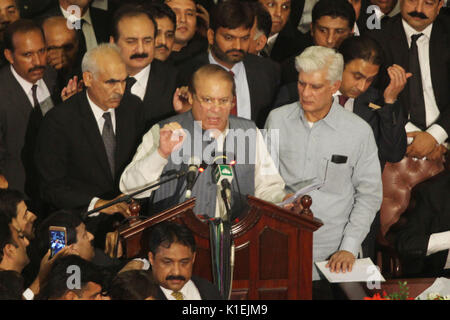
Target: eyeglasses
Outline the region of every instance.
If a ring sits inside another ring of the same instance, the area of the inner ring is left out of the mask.
[[[202,106],[208,108],[208,109],[214,106],[216,106],[222,108],[230,107],[232,105],[233,101],[234,98],[230,97],[218,98],[204,97],[200,97],[196,94],[193,94],[194,98],[198,100]]]

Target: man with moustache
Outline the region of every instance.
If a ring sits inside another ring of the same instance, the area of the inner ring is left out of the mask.
[[[197,33],[198,5],[196,0],[166,0],[163,2],[170,7],[176,15],[176,25],[175,38],[172,52],[168,60],[176,66],[182,64],[192,57],[207,50],[208,46],[208,42],[204,37]]]
[[[114,43],[119,47],[122,58],[126,65],[128,75],[125,100],[130,95],[137,97],[143,102],[143,111],[147,129],[157,122],[175,114],[172,104],[174,93],[176,89],[176,77],[177,73],[175,67],[162,62],[154,58],[155,44],[155,39],[157,34],[156,23],[150,12],[146,10],[141,6],[129,5],[125,5],[116,12],[114,19],[113,34],[110,39],[110,43]]]
[[[0,0],[0,67],[8,63],[8,62],[5,58],[3,53],[4,49],[3,39],[4,33],[8,25],[13,22],[20,18],[20,12],[15,0]]]
[[[82,63],[83,80],[87,89],[75,95],[48,113],[44,119],[42,128],[39,133],[36,154],[36,161],[41,180],[41,195],[53,208],[60,209],[64,208],[69,209],[92,210],[107,203],[112,199],[120,196],[118,180],[125,166],[130,160],[141,137],[143,125],[141,104],[138,98],[130,95],[125,102],[123,97],[127,75],[126,67],[116,46],[111,44],[102,44],[86,53]],[[96,247],[103,249],[105,245],[105,234],[111,230],[114,221],[129,215],[128,204],[120,202],[103,210],[89,221],[87,227],[96,237]]]
[[[55,91],[56,85],[56,75],[46,68],[46,49],[42,31],[32,20],[18,20],[8,26],[4,36],[5,56],[9,63],[0,70],[0,82],[2,86],[0,90],[0,98],[2,102],[0,108],[0,177],[3,187],[8,186],[26,194],[28,204],[33,211],[40,213],[42,208],[38,186],[38,179],[33,156],[36,141],[36,136],[43,117],[58,101],[58,95]]]
[[[438,14],[443,5],[443,0],[420,0],[416,1],[400,0],[401,14],[389,20],[381,30],[375,30],[370,33],[382,46],[386,58],[385,66],[397,64],[412,74],[405,89],[399,94],[399,100],[405,117],[408,121],[405,127],[410,145],[408,146],[406,154],[411,157],[426,158],[432,160],[441,159],[446,150],[444,143],[448,138],[450,131],[450,92],[447,87],[450,82],[450,25],[447,17]],[[386,85],[388,79],[385,72],[382,86]]]
[[[152,273],[155,279],[159,284],[156,300],[222,300],[220,293],[214,285],[205,279],[192,275],[193,266],[195,261],[196,251],[196,245],[194,237],[192,233],[186,226],[170,222],[162,222],[151,229],[149,244],[149,251],[148,255],[150,263],[152,267]]]
[[[158,4],[156,3],[149,7],[150,11],[156,22],[157,26],[157,32],[155,42],[155,49],[154,54],[155,58],[161,61],[167,61],[172,51],[174,43],[176,28],[176,16],[170,7],[165,4]]]
[[[208,40],[211,47],[210,51],[201,54],[191,59],[179,68],[179,85],[186,85],[195,70],[208,63],[220,65],[233,75],[236,85],[236,104],[235,109],[231,110],[231,114],[255,121],[258,127],[262,127],[266,117],[274,101],[279,85],[279,67],[277,63],[264,58],[248,54],[251,30],[253,26],[255,17],[253,10],[249,3],[236,1],[224,1],[214,8],[211,14],[210,28],[208,30]]]

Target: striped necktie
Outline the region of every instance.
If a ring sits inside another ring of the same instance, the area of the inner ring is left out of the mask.
[[[177,300],[184,300],[184,298],[183,293],[182,293],[178,291],[174,291],[170,294]]]

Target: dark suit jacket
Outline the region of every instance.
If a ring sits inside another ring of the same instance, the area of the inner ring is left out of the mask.
[[[450,78],[450,22],[444,17],[438,16],[433,25],[431,34],[429,54],[432,85],[437,105],[440,111],[440,115],[436,123],[442,127],[448,133],[450,133],[450,92],[449,88]],[[381,30],[366,32],[371,36],[378,41],[383,49],[385,61],[385,68],[395,63],[408,70],[408,44],[402,23],[401,15],[397,15],[387,21]],[[407,82],[405,89],[400,93],[399,98],[406,119],[409,112],[408,107],[410,103],[408,95],[409,90]],[[384,70],[382,74],[384,81],[381,82],[380,88],[385,88],[388,83],[389,78]]]
[[[407,224],[396,233],[396,247],[402,259],[402,263],[403,271],[407,274],[419,274],[422,276],[439,276],[443,274],[443,270],[449,251],[445,250],[426,256],[429,241],[431,234],[450,230],[450,171],[446,171],[436,176],[417,186],[414,190],[415,207],[402,215],[407,219]]]
[[[269,59],[249,54],[247,54],[243,61],[246,73],[249,88],[251,104],[251,118],[257,125],[260,129],[264,126],[265,120],[275,100],[279,88],[280,80],[280,74],[279,65]],[[192,75],[197,69],[206,64],[209,64],[208,53],[203,53],[188,61],[183,65],[179,69],[178,86],[187,85]]]
[[[155,123],[175,115],[175,112],[173,106],[173,95],[176,89],[176,81],[177,69],[169,64],[167,64],[156,59],[155,58],[152,62],[148,81],[146,91],[143,102],[143,109],[145,121],[145,129],[150,129]]]
[[[384,168],[386,161],[393,162],[398,162],[403,158],[406,151],[407,141],[404,126],[406,121],[401,111],[401,107],[398,102],[392,105],[384,103],[384,99],[377,89],[370,87],[368,90],[355,99],[353,112],[366,121],[372,128],[377,146],[381,167]],[[282,87],[275,103],[275,107],[279,107],[299,100],[297,87],[297,83],[295,82]],[[375,110],[369,107],[370,102],[383,108]]]
[[[116,136],[115,175],[111,174],[103,141],[96,121],[87,99],[86,92],[84,91],[77,94],[52,110],[45,116],[39,133],[36,153],[35,157],[41,180],[41,193],[44,199],[57,209],[63,208],[68,209],[74,208],[86,209],[93,198],[111,199],[120,194],[119,187],[119,181],[121,173],[130,162],[142,137],[142,106],[136,97],[133,104],[129,99],[126,105],[123,101],[115,111],[116,119]]]
[[[199,292],[202,300],[223,300],[217,288],[210,282],[205,279],[192,275],[191,280],[193,281]],[[156,299],[159,300],[167,300],[166,296],[165,295],[158,285],[158,293]]]
[[[296,82],[298,79],[298,73],[295,66],[295,58],[299,55],[308,47],[314,45],[313,39],[310,33],[304,35],[300,46],[297,51],[287,58],[281,63],[281,85],[292,83],[290,82]]]
[[[30,117],[33,107],[19,83],[11,72],[9,63],[0,70],[0,81],[1,85],[0,92],[0,173],[4,175],[8,181],[10,188],[25,192],[26,172],[29,174],[35,172],[32,155],[23,158],[23,153],[27,131],[30,127]],[[44,76],[44,80],[50,92],[54,105],[58,104],[57,94],[54,90],[56,86],[56,74],[49,69]],[[27,150],[33,149],[35,141],[28,141]],[[32,125],[37,129],[40,124],[36,123]],[[30,197],[36,195],[27,195]]]
[[[168,58],[165,62],[173,65],[177,67],[181,66],[188,61],[193,57],[207,51],[208,49],[208,42],[206,38],[196,33],[189,43],[178,52],[172,51]]]

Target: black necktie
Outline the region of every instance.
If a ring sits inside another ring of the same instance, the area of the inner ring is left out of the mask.
[[[126,86],[125,91],[126,93],[130,93],[131,95],[131,89],[133,86],[137,81],[134,77],[127,77],[126,80]]]
[[[424,131],[426,128],[426,121],[425,106],[422,83],[421,74],[418,51],[417,40],[424,34],[420,33],[411,36],[411,46],[409,52],[409,72],[412,73],[412,77],[408,80],[409,84],[409,105],[410,121]]]
[[[82,29],[85,22],[86,22],[84,19],[80,19],[80,27],[77,31],[78,38],[79,42],[78,52],[83,56],[84,56],[84,54],[87,50],[87,48],[86,39]]]
[[[34,109],[32,113],[34,115],[32,115],[33,117],[42,118],[43,116],[42,112],[37,96],[37,86],[35,83],[32,87],[32,94]]]
[[[115,169],[115,153],[116,143],[115,136],[112,123],[111,116],[110,112],[106,112],[102,115],[105,120],[105,121],[102,132],[102,137],[105,147],[109,164],[113,178],[114,178],[115,174],[114,175]]]

